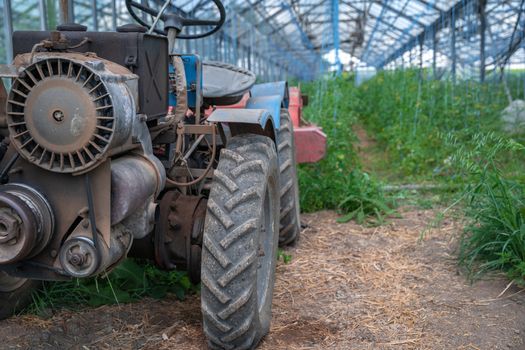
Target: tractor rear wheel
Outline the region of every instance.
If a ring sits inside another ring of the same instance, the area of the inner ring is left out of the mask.
[[[280,116],[280,127],[277,136],[278,151],[279,155],[280,179],[280,203],[281,208],[280,215],[280,231],[279,244],[282,246],[293,244],[299,239],[300,231],[300,216],[299,193],[297,176],[297,172],[293,126],[289,113],[286,109],[282,109]]]
[[[264,136],[247,134],[233,137],[221,154],[208,201],[203,240],[201,279],[202,284],[201,299],[204,331],[210,347],[216,349],[253,349],[270,329],[272,299],[275,280],[275,270],[277,257],[279,216],[278,163],[275,146],[272,140]]]
[[[4,272],[0,272],[0,319],[4,319],[9,317],[20,311],[32,301],[32,292],[39,286],[40,282],[38,281],[25,279],[21,278],[13,277]]]

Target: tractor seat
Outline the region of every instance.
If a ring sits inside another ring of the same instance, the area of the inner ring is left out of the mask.
[[[240,101],[245,93],[248,92],[255,83],[256,79],[255,74],[247,70],[225,63],[213,61],[202,62],[203,85],[202,88],[204,101],[208,104],[221,106],[234,104]]]

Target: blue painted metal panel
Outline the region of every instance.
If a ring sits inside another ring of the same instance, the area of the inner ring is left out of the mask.
[[[272,118],[269,111],[265,109],[216,109],[207,119],[208,121],[218,123],[220,122],[225,123],[232,122],[239,123],[258,124],[264,129],[269,119]]]
[[[198,93],[201,93],[201,89],[202,85],[202,69],[201,60],[198,55],[181,55],[184,66],[187,84],[187,95],[188,107],[195,108]],[[175,94],[172,92],[169,96],[169,106],[176,106],[177,103]],[[174,78],[174,67],[170,64],[169,69],[170,82]],[[197,79],[201,80],[199,84],[197,84]]]
[[[261,109],[265,110],[269,113],[272,118],[274,123],[274,126],[277,130],[280,126],[280,112],[282,105],[282,99],[280,95],[271,95],[269,96],[256,96],[252,97],[247,101],[246,108],[249,110],[254,110]]]
[[[287,108],[289,103],[288,86],[286,81],[280,81],[278,82],[274,82],[259,84],[254,85],[250,91],[252,97],[269,96],[276,95],[280,96],[282,103],[282,107]]]

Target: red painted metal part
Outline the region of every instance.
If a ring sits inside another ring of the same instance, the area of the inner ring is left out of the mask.
[[[319,161],[325,157],[326,151],[326,136],[320,128],[314,125],[302,126],[294,129],[294,134],[296,149],[296,163],[314,163]]]
[[[294,128],[294,135],[296,150],[296,163],[314,163],[323,159],[326,153],[326,136],[320,127],[307,123],[302,119],[303,97],[299,87],[289,87],[289,106],[288,110],[290,114]],[[239,103],[228,106],[217,106],[216,109],[232,109],[245,108],[250,95],[247,93]],[[205,112],[206,116],[212,113],[211,108]]]
[[[314,163],[323,159],[326,153],[326,136],[323,132],[322,129],[312,124],[307,124],[302,117],[302,112],[304,101],[299,87],[289,87],[289,111],[294,128],[294,135],[296,150],[296,163]]]
[[[290,114],[294,128],[298,128],[300,126],[300,122],[302,115],[303,101],[301,93],[299,87],[289,87],[289,106],[288,110]]]

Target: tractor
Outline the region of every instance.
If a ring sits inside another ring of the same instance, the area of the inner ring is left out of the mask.
[[[116,32],[89,32],[85,26],[72,23],[61,24],[54,31],[21,31],[13,33],[13,62],[0,68],[0,76],[10,82],[7,88],[0,82],[0,157],[0,317],[5,318],[24,307],[31,299],[31,293],[41,282],[93,277],[106,274],[127,257],[152,260],[160,269],[184,269],[193,283],[201,283],[201,306],[204,332],[209,348],[228,349],[253,349],[269,331],[278,245],[295,243],[300,233],[298,191],[292,121],[288,112],[289,96],[286,82],[256,84],[256,76],[249,71],[220,62],[203,62],[198,55],[175,53],[176,41],[198,39],[216,33],[226,21],[225,8],[220,0],[211,0],[217,20],[189,18],[167,0],[162,7],[126,0],[126,7],[136,22],[119,27]],[[237,104],[248,93],[245,108],[225,109],[219,106]]]

